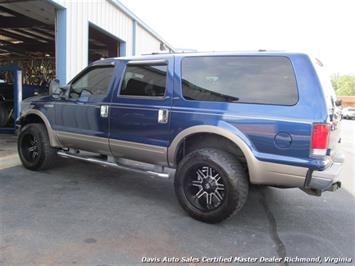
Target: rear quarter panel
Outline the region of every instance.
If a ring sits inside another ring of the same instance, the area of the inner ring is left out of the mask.
[[[191,101],[185,100],[182,96],[181,73],[181,63],[184,57],[176,55],[175,69],[174,94],[172,112],[172,121],[171,128],[172,136],[176,136],[180,132],[185,129],[197,125],[209,125],[227,128],[230,126],[237,128],[241,139],[245,140],[257,159],[263,161],[287,164],[312,168],[316,168],[320,167],[319,162],[309,157],[312,128],[313,122],[326,120],[325,108],[314,69],[308,56],[301,54],[276,54],[260,54],[260,56],[287,56],[290,60],[293,66],[297,82],[299,98],[298,102],[292,106],[238,103],[215,102],[199,101]],[[275,144],[275,139],[276,135],[281,133],[281,139],[285,134],[289,134],[292,139],[290,147],[280,147]]]

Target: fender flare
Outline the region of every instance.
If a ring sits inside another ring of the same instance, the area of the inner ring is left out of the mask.
[[[231,141],[240,148],[246,158],[247,163],[249,172],[250,180],[253,180],[256,174],[257,167],[258,161],[254,155],[252,151],[252,145],[248,139],[238,130],[235,127],[231,128],[233,131],[224,127],[213,126],[209,125],[201,125],[197,126],[193,126],[185,129],[178,134],[171,143],[168,149],[168,160],[169,166],[176,167],[176,160],[178,149],[181,144],[185,138],[195,134],[202,133],[209,133],[221,136]]]
[[[28,116],[31,115],[35,115],[39,117],[44,123],[45,127],[46,127],[50,143],[51,146],[54,147],[62,147],[61,143],[59,141],[55,132],[52,128],[49,121],[45,115],[40,111],[35,109],[31,109],[31,110],[24,112],[19,119],[20,122]],[[22,124],[21,122],[19,123]]]

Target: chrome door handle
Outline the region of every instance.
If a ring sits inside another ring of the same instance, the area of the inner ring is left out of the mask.
[[[107,105],[101,105],[100,108],[100,116],[103,118],[107,118],[108,116],[109,110],[109,106]]]
[[[169,111],[166,109],[159,109],[158,114],[158,123],[165,124],[167,124],[169,119]]]

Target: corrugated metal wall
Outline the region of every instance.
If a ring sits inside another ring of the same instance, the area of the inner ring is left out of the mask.
[[[62,40],[57,40],[57,56],[65,57],[66,60],[61,59],[57,62],[57,72],[60,79],[67,82],[88,64],[88,28],[90,23],[124,42],[125,42],[125,55],[133,55],[132,49],[135,47],[135,54],[149,53],[159,51],[161,41],[159,40],[138,24],[136,24],[136,37],[133,36],[134,29],[133,28],[134,20],[118,8],[112,1],[104,0],[77,1],[63,0],[51,0],[51,1],[65,8],[56,13],[65,12],[65,15],[59,18],[57,14],[58,27],[64,27],[66,31],[61,30],[62,34],[57,37]],[[63,31],[65,35],[65,41],[63,41]],[[65,66],[61,63],[59,63],[65,61]],[[62,47],[65,42],[65,49]],[[136,41],[135,45],[131,42]]]
[[[136,36],[136,54],[145,54],[155,52],[159,52],[160,50],[160,41],[156,39],[156,38],[144,29],[138,24],[137,23]]]

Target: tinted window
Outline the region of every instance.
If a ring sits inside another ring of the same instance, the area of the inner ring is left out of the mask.
[[[84,88],[90,95],[97,96],[104,96],[107,94],[112,77],[114,68],[114,66],[101,66],[92,68],[87,72],[83,74],[80,78],[73,82],[71,89],[71,97],[75,97],[75,95],[80,95]]]
[[[282,57],[258,57],[254,56],[214,57],[192,57],[183,59],[182,68],[182,86],[184,98],[190,100],[232,102],[257,103],[269,104],[292,105],[298,101],[298,95],[296,82],[292,66],[288,58]]]
[[[128,65],[125,74],[123,82],[121,88],[120,95],[133,96],[161,97],[165,95],[166,82],[167,66],[165,65]]]

